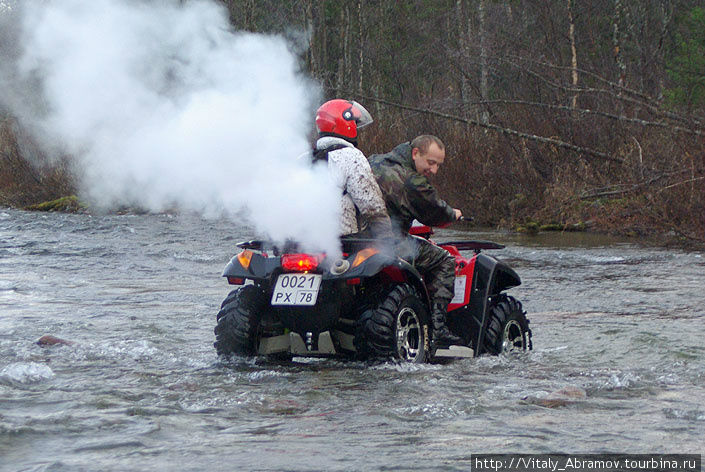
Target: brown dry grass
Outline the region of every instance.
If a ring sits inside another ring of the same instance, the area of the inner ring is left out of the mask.
[[[61,158],[57,160],[50,160],[44,155],[30,138],[18,125],[15,119],[6,117],[0,121],[0,205],[22,207],[57,198],[75,193],[75,183],[71,172],[69,158]]]

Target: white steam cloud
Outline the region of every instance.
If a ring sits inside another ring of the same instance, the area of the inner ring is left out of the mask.
[[[262,234],[277,240],[293,237],[307,246],[337,252],[339,193],[322,169],[311,169],[307,161],[296,158],[308,149],[314,107],[321,98],[318,87],[300,75],[297,60],[281,37],[232,31],[225,9],[211,0],[90,0],[24,0],[15,4],[2,0],[0,46],[0,104],[9,109],[50,148],[78,158],[84,196],[96,205],[135,204],[157,211],[175,206],[213,216],[227,214],[236,219],[245,208],[251,222]]]

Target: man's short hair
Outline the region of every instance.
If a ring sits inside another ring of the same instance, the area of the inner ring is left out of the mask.
[[[445,150],[445,146],[443,142],[437,137],[433,135],[420,135],[413,139],[410,144],[412,149],[417,147],[424,155],[428,150],[429,146],[434,142],[441,150]]]

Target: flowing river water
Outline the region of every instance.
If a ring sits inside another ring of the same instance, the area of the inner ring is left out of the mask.
[[[492,254],[512,264],[524,283],[509,292],[522,301],[532,323],[534,351],[525,354],[458,360],[445,365],[366,364],[325,359],[278,364],[258,358],[218,359],[212,346],[215,315],[230,286],[219,275],[240,241],[254,237],[253,230],[224,221],[210,221],[187,215],[89,215],[39,214],[0,208],[0,471],[227,471],[470,470],[472,453],[705,453],[705,254],[639,246],[633,242],[575,234],[520,236],[494,232],[443,230],[435,239],[490,239],[508,245]],[[73,344],[40,347],[35,341],[49,333]]]

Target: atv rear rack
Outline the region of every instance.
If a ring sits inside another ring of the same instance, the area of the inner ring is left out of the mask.
[[[482,250],[495,249],[503,249],[507,246],[489,241],[484,241],[478,240],[476,241],[456,241],[442,242],[437,244],[440,246],[447,246],[445,245],[455,246],[459,250],[472,250],[478,253]]]

